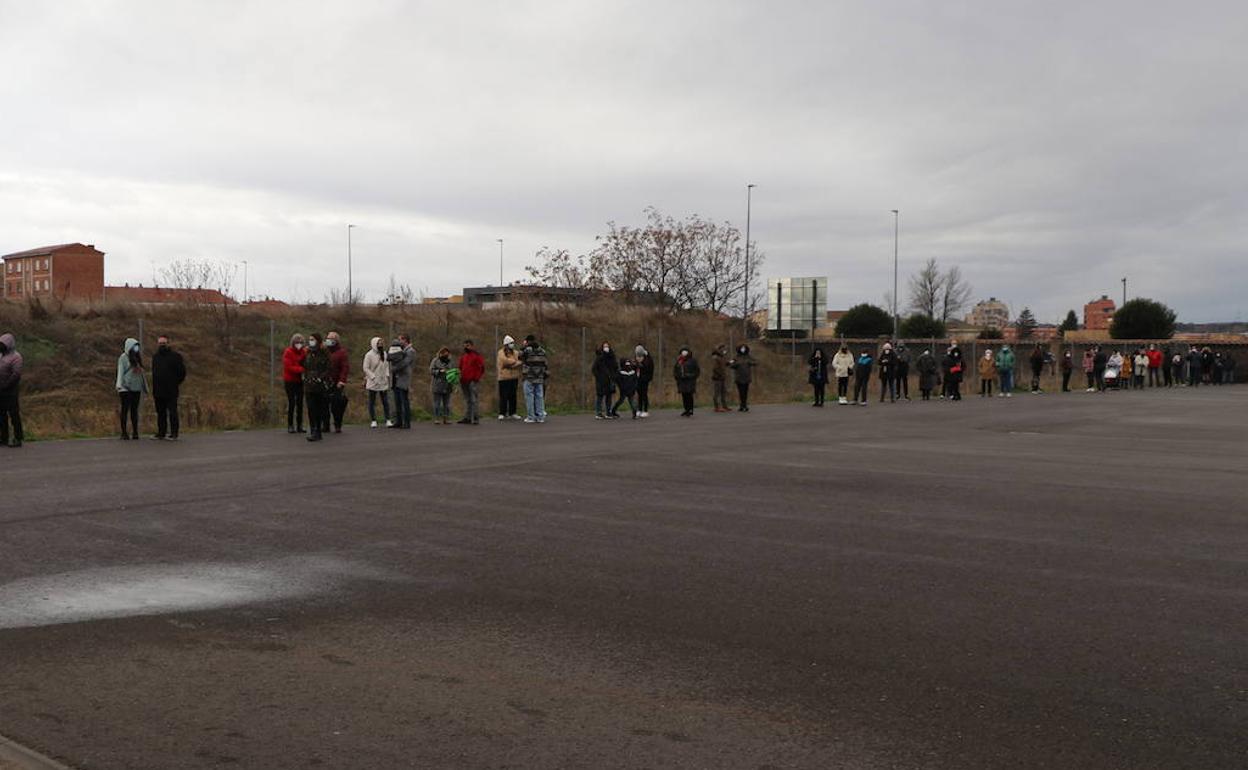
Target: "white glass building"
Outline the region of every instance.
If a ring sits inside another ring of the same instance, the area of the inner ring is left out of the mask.
[[[778,332],[812,331],[827,326],[827,307],[828,279],[824,277],[769,278],[767,282],[768,300],[767,330]]]

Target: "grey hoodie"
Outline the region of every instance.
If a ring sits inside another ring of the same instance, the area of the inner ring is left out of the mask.
[[[0,356],[0,394],[15,392],[21,377],[23,362],[22,356],[16,350],[15,336],[10,333],[0,334],[0,343],[6,351]]]
[[[117,368],[116,389],[119,393],[127,391],[143,393],[147,393],[147,384],[142,370],[134,368],[130,361],[129,352],[139,344],[138,340],[131,338],[127,338],[124,344],[123,351],[118,360]]]

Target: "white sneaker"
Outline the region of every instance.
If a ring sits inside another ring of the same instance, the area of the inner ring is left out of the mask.
[[[639,418],[647,418],[650,416],[648,412],[642,412],[638,413]]]
[[[522,419],[524,423],[533,424],[537,422],[537,420],[536,420],[531,417],[526,417]],[[519,418],[518,415],[517,418]]]
[[[395,425],[394,424],[392,420],[387,419],[385,422],[385,427],[387,428],[391,428]]]
[[[500,421],[502,421],[506,419],[506,416],[501,414],[499,414],[497,419]]]
[[[514,414],[509,417],[513,420],[520,420],[525,419],[520,416],[521,415]]]
[[[377,421],[373,420],[370,424],[370,428],[374,429],[378,427],[378,425]]]
[[[1003,395],[1008,398],[1012,397],[1012,393],[1007,393]]]

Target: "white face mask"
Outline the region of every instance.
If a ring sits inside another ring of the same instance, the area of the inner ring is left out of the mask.
[[[315,349],[317,346],[317,342],[315,340],[308,342],[308,347],[311,349]]]
[[[610,352],[610,348],[608,346],[604,346],[601,350],[605,353],[609,353]]]
[[[304,344],[300,342],[297,342],[293,344],[294,349],[298,350],[303,348]]]

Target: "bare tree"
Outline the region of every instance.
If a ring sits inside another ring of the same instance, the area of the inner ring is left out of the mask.
[[[929,258],[922,269],[909,278],[909,300],[910,308],[916,313],[933,318],[937,318],[941,311],[941,303],[944,291],[946,276],[942,275],[935,258]]]
[[[535,265],[525,267],[526,272],[539,284],[552,287],[584,289],[598,287],[601,282],[584,255],[573,257],[566,249],[552,249],[543,246],[535,255],[539,262]]]
[[[973,288],[963,277],[959,267],[953,265],[944,275],[941,290],[940,313],[939,320],[946,322],[966,308],[972,296]]]
[[[206,289],[219,291],[220,299],[205,303],[218,321],[220,335],[228,349],[232,349],[232,326],[237,307],[230,294],[237,271],[237,265],[229,262],[184,258],[172,262],[157,272],[157,282],[172,288],[184,290]],[[186,301],[190,304],[201,304],[203,298],[198,292],[186,291]]]

